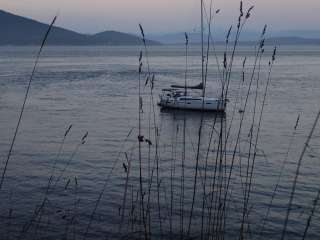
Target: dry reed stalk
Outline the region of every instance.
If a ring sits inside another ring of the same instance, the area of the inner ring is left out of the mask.
[[[211,26],[212,24],[213,19],[212,12],[212,7],[213,1],[211,0],[210,5],[209,17],[208,24],[208,37],[207,42],[206,59],[204,81],[204,88],[206,88],[208,72],[209,57],[210,47]],[[208,158],[206,158],[205,163],[205,171],[204,175],[203,192],[202,207],[201,220],[201,234],[200,236],[201,240],[203,239],[204,225],[205,204],[206,197],[206,188],[207,176],[207,172]],[[203,96],[205,95],[204,93]]]
[[[218,74],[220,77],[220,81],[221,85],[223,81],[220,64],[216,49],[215,44],[215,43],[214,39],[212,35],[213,35],[212,30],[210,34],[208,34],[208,43],[209,41],[212,48],[213,51],[212,51],[215,58]],[[207,21],[207,25],[209,25],[210,19],[210,18],[207,13],[205,7],[204,10],[206,17]],[[220,13],[220,9],[217,9],[214,13],[214,15],[218,15]],[[212,17],[212,21],[214,18],[215,17]],[[214,26],[210,27],[213,28],[213,27]],[[212,6],[212,3],[211,4]]]
[[[283,174],[283,172],[287,163],[288,158],[290,150],[291,150],[292,146],[296,133],[297,128],[299,124],[300,118],[300,114],[299,114],[295,123],[294,129],[292,135],[291,134],[289,145],[286,152],[285,157],[281,165],[281,167],[276,184],[272,193],[272,195],[267,209],[266,214],[262,221],[261,228],[259,232],[259,234],[260,238],[263,233],[266,222],[269,216],[270,211],[273,205],[273,202],[276,195],[276,193],[280,184],[281,179]]]
[[[316,197],[313,202],[313,206],[310,214],[307,220],[306,226],[303,234],[302,240],[304,240],[306,238],[308,231],[309,228],[312,220],[314,216],[315,211],[319,200],[320,194],[320,190],[319,190]]]
[[[234,164],[235,157],[240,139],[241,132],[244,119],[244,117],[248,102],[250,91],[251,93],[251,88],[256,71],[257,65],[259,59],[260,51],[262,49],[258,48],[257,53],[256,51],[255,58],[253,68],[250,79],[249,84],[245,98],[244,106],[243,107],[242,112],[243,110],[241,117],[240,116],[240,121],[238,131],[236,135],[236,141],[233,152],[231,162],[227,183],[227,191],[229,188],[230,182]],[[260,42],[263,40],[264,34],[261,34],[259,43]]]
[[[226,75],[226,82],[227,86],[226,86],[224,95],[226,99],[228,95],[228,92],[231,76],[232,69],[235,53],[239,42],[240,36],[244,26],[251,15],[251,11],[253,10],[254,6],[252,6],[247,10],[245,18],[243,19],[244,14],[243,11],[243,3],[244,2],[240,1],[240,14],[238,18],[237,30],[233,47],[230,60],[229,59],[229,64],[228,69]]]
[[[318,123],[320,116],[320,110],[319,110],[313,123],[312,127],[305,143],[302,151],[299,157],[296,170],[294,179],[291,191],[285,218],[284,225],[283,230],[282,228],[281,240],[284,240],[287,228],[288,221],[289,219],[290,213],[292,206],[293,199],[295,194],[296,187],[300,173],[300,168],[306,151],[312,138],[314,131]]]
[[[124,145],[127,141],[131,134],[133,130],[134,129],[131,129],[120,147],[120,149],[119,153],[117,157],[112,164],[111,168],[109,172],[106,177],[104,184],[101,191],[100,192],[97,199],[92,212],[91,212],[89,221],[86,228],[85,227],[85,231],[83,234],[83,240],[85,240],[86,239],[88,234],[91,227],[92,222],[97,210],[103,196],[107,188],[109,183],[110,183],[110,179],[113,173],[113,172],[117,165],[119,161],[120,157],[120,152],[121,152]]]
[[[140,52],[139,65],[139,72],[138,91],[138,136],[139,162],[139,173],[140,193],[140,208],[141,206],[140,216],[142,213],[142,219],[144,224],[145,230],[145,239],[147,239],[148,238],[146,225],[145,218],[144,204],[143,193],[142,173],[142,161],[141,144],[144,140],[144,136],[142,136],[141,131],[141,114],[143,111],[143,106],[141,94],[141,73],[142,61],[141,63],[142,57],[142,52]],[[140,24],[141,31],[143,36],[143,40],[145,43],[143,30]]]
[[[182,148],[181,169],[181,177],[180,184],[181,182],[180,208],[180,239],[184,239],[184,203],[185,179],[184,180],[185,174],[185,170],[186,148],[186,113],[184,110],[183,119],[183,140],[182,138],[183,144]],[[185,95],[187,95],[187,86],[188,66],[188,54],[189,38],[187,33],[185,33],[185,74],[184,78],[185,90]],[[185,100],[185,105],[186,103],[186,98]]]
[[[223,174],[223,158],[226,166],[226,151],[227,139],[226,134],[225,139],[225,147],[219,146],[223,144],[220,141],[218,149],[220,148],[219,167],[219,177],[220,183],[218,199],[216,199],[215,204],[215,208],[218,212],[215,218],[217,217],[219,221],[214,221],[218,223],[215,231],[219,231],[220,233],[224,234],[225,220],[225,204],[222,204],[224,208],[218,207],[218,210],[216,206],[221,206],[222,198],[221,199],[222,193],[223,179],[225,179],[224,188],[228,189],[229,181],[227,184],[226,177],[222,176],[226,174],[226,167]],[[231,72],[233,59],[240,35],[242,28],[244,25],[245,21],[249,18],[252,7],[248,10],[245,20],[241,26],[241,19],[243,15],[242,8],[242,1],[240,4],[240,15],[238,21],[237,31],[234,43],[232,54],[230,59],[230,63],[228,65],[227,56],[227,47],[229,42],[229,38],[231,33],[232,27],[229,28],[226,38],[226,45],[224,54],[223,69],[223,75],[225,80],[223,82],[221,94],[222,99],[226,99],[227,91],[225,88],[225,84],[227,84],[227,89],[229,84],[228,77],[230,81],[230,76]],[[219,139],[221,139],[223,135],[223,122],[221,118],[221,126],[220,135]],[[211,211],[212,207],[209,207],[209,216],[211,215]],[[217,201],[220,203],[217,205]],[[225,126],[224,125],[226,131],[226,124]],[[216,159],[218,159],[218,154]],[[209,218],[209,222],[211,221]],[[215,227],[212,228],[215,229]],[[214,189],[214,184],[213,187]]]
[[[5,176],[10,158],[11,156],[14,145],[19,129],[22,119],[25,107],[29,94],[31,88],[31,84],[41,55],[43,47],[44,47],[50,32],[57,18],[57,16],[55,16],[52,21],[43,39],[39,50],[37,54],[34,66],[30,77],[29,80],[25,94],[22,106],[20,111],[18,120],[12,140],[10,146],[5,162],[5,166],[4,166],[0,182],[0,190],[2,189],[3,181],[4,183]]]
[[[204,24],[203,19],[203,15],[204,5],[203,0],[201,0],[201,43],[202,41],[201,48],[201,78],[203,87],[202,90],[202,107],[200,125],[198,131],[197,151],[196,152],[196,161],[194,178],[193,189],[192,200],[190,214],[188,226],[187,231],[187,237],[191,236],[190,235],[191,228],[193,217],[194,206],[197,187],[198,173],[201,143],[201,138],[203,129],[204,111],[204,101],[206,86],[205,78],[204,57],[204,43],[203,45],[204,40],[204,36],[203,31],[204,33],[203,24]]]
[[[236,98],[235,101],[234,107],[233,107],[231,119],[229,123],[229,129],[228,129],[226,141],[228,141],[232,127],[233,122],[237,107],[237,105],[239,102],[240,100],[240,107],[242,103],[242,88],[245,81],[245,69],[247,58],[246,56],[243,60],[242,65],[242,72],[237,91],[238,93]],[[241,109],[239,109],[239,113],[241,113]]]
[[[258,66],[255,94],[254,100],[254,104],[252,118],[251,126],[249,134],[249,149],[248,151],[246,175],[244,187],[245,187],[244,192],[244,200],[243,213],[241,227],[241,233],[239,234],[243,235],[245,220],[246,217],[248,212],[249,196],[249,187],[250,165],[250,161],[252,153],[253,143],[253,139],[254,135],[253,133],[253,129],[255,125],[256,117],[257,106],[258,92],[260,76],[261,65],[261,61],[264,50],[261,45],[260,50],[261,48]],[[252,176],[252,171],[251,174]]]
[[[159,137],[160,139],[159,129],[157,125],[156,118],[156,113],[155,108],[154,97],[153,93],[155,77],[154,74],[151,74],[148,54],[148,50],[147,46],[144,32],[143,28],[141,24],[139,24],[140,29],[144,46],[147,65],[147,76],[149,79],[148,84],[149,82],[150,90],[151,102],[153,118],[155,143],[155,164],[157,187],[157,196],[158,214],[160,231],[161,239],[162,237],[162,227],[161,207],[160,200],[160,171],[159,173],[160,167],[159,145]],[[146,225],[144,222],[145,228],[146,230]]]
[[[121,210],[121,218],[119,228],[119,234],[121,234],[124,218],[126,203],[128,189],[129,179],[131,167],[132,153],[130,154],[130,158],[128,158],[127,153],[125,153],[126,163],[128,164],[123,163],[124,170],[126,174],[125,187],[124,193]]]
[[[78,152],[80,147],[85,144],[88,136],[88,132],[86,132],[81,139],[72,153],[65,166],[56,180],[52,188],[50,189],[54,189],[63,176],[63,175],[74,158],[75,156]]]
[[[176,130],[171,132],[173,132],[172,137],[172,144],[171,142],[172,147],[171,151],[172,151],[171,161],[170,178],[170,195],[171,193],[170,200],[170,211],[169,222],[170,226],[169,229],[170,234],[169,234],[171,239],[172,238],[173,230],[172,224],[173,224],[174,196],[174,180],[176,172],[176,164],[177,146],[179,129],[179,125],[177,124],[175,129],[175,126],[172,127]]]
[[[39,220],[36,227],[36,232],[40,224],[42,216],[42,211],[45,206],[49,192],[52,186],[51,185],[54,176],[56,165],[59,159],[62,152],[63,146],[64,148],[65,141],[72,128],[72,123],[66,130],[64,134],[54,161],[52,168],[51,174],[49,178],[45,193],[41,204],[44,207],[38,211],[36,216],[33,216],[33,220],[34,219],[38,217],[38,215],[40,215]]]
[[[277,48],[275,46],[273,53],[272,58],[269,62],[269,69],[267,81],[264,92],[262,105],[261,108],[258,124],[255,141],[254,146],[254,154],[253,156],[251,168],[249,182],[246,204],[248,205],[249,200],[251,191],[252,182],[253,178],[253,174],[257,152],[258,141],[259,139],[262,122],[262,118],[264,109],[269,86],[271,81],[271,72],[275,61],[276,53]],[[260,48],[262,48],[264,42],[262,42],[260,46]],[[249,214],[250,213],[246,214],[249,215]],[[264,31],[265,33],[265,28]]]

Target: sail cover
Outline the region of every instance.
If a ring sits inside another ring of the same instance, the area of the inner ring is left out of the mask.
[[[180,88],[195,89],[203,89],[203,84],[201,83],[197,84],[199,85],[190,86],[176,85],[171,85],[172,88]]]

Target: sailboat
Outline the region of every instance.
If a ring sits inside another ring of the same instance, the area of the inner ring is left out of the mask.
[[[159,106],[163,108],[181,109],[188,110],[211,111],[221,112],[225,112],[226,106],[226,101],[220,98],[215,98],[209,97],[197,96],[188,94],[187,95],[185,91],[181,90],[182,86],[176,88],[175,85],[171,85],[171,88],[163,89],[160,95],[160,100],[158,103]],[[182,88],[197,89],[193,86],[189,87],[187,86]]]
[[[167,108],[189,110],[210,111],[225,112],[226,106],[226,101],[221,98],[205,97],[205,89],[204,62],[204,42],[203,19],[203,0],[201,0],[201,34],[202,54],[201,58],[202,62],[202,81],[200,84],[193,86],[187,86],[185,83],[185,86],[179,85],[171,85],[170,88],[162,89],[162,92],[159,96],[159,100],[158,105],[163,108]],[[191,96],[189,89],[195,92],[197,90],[201,90],[203,94],[196,93]]]

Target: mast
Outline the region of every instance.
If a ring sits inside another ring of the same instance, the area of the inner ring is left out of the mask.
[[[203,0],[201,0],[201,63],[202,71],[201,78],[203,87],[202,92],[202,93],[203,98],[205,94],[204,77],[204,28],[203,24],[204,26],[203,17]]]

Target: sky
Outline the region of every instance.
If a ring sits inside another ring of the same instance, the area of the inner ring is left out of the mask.
[[[199,29],[200,0],[0,0],[0,9],[31,18],[43,22],[49,23],[55,14],[59,15],[56,25],[70,29],[82,33],[94,33],[106,30],[114,30],[133,33],[137,33],[139,22],[143,25],[145,30],[151,33],[182,32],[186,31],[189,32]],[[246,28],[254,30],[261,29],[265,23],[274,31],[285,30],[318,30],[320,19],[320,0],[254,0],[248,1],[244,0],[244,7],[245,9],[252,5],[255,6],[252,16]],[[221,9],[220,13],[215,17],[215,26],[220,29],[224,29],[236,22],[239,10],[239,0],[213,0],[214,9]],[[204,0],[208,10],[211,0]]]

